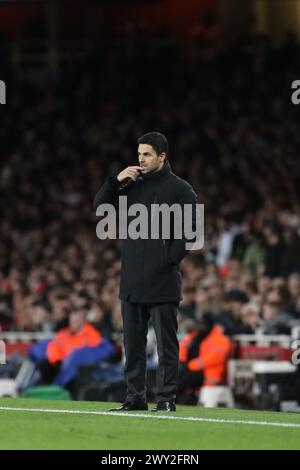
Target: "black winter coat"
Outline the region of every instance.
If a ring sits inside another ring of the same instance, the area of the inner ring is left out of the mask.
[[[187,252],[185,245],[186,239],[173,239],[172,231],[170,239],[138,239],[134,240],[129,238],[123,241],[122,254],[122,263],[120,289],[120,298],[134,303],[177,303],[181,300],[181,276],[179,264]],[[176,203],[193,205],[193,230],[195,230],[195,214],[197,197],[190,184],[177,176],[172,171],[168,161],[160,171],[143,175],[136,182],[132,181],[128,184],[119,183],[115,176],[108,178],[95,197],[94,202],[95,208],[104,203],[111,203],[117,208],[119,195],[127,195],[128,207],[135,203],[144,203],[150,212],[151,204],[160,204],[165,203],[169,205]]]

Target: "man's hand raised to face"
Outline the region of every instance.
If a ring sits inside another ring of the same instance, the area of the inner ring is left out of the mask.
[[[124,181],[125,179],[130,178],[136,181],[142,169],[140,166],[130,166],[126,168],[117,175],[117,180],[120,182]]]

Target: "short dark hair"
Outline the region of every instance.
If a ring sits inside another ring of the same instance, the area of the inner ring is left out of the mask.
[[[159,155],[164,152],[168,159],[168,141],[166,137],[161,133],[157,132],[149,132],[138,138],[138,144],[144,144],[151,145],[154,149],[156,151],[157,155]]]

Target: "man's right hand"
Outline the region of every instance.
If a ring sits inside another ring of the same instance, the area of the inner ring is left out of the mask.
[[[130,178],[136,181],[142,169],[140,166],[130,166],[126,168],[117,175],[117,180],[120,182],[124,181],[126,178]]]

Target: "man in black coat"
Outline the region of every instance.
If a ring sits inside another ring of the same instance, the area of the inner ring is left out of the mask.
[[[111,411],[147,410],[146,393],[146,349],[148,324],[150,317],[156,334],[159,363],[157,373],[157,407],[152,411],[174,411],[178,378],[178,361],[179,349],[177,335],[177,308],[181,298],[181,283],[180,262],[188,251],[186,244],[189,240],[185,236],[184,229],[180,239],[174,237],[176,226],[171,216],[170,234],[166,239],[160,232],[158,237],[136,238],[127,237],[123,242],[120,293],[122,309],[125,354],[126,358],[125,371],[127,386],[127,396],[125,404]],[[194,232],[196,227],[196,207],[197,197],[190,184],[174,174],[168,161],[168,143],[165,136],[157,132],[151,132],[138,139],[138,152],[139,166],[130,166],[115,176],[109,177],[97,193],[94,202],[95,208],[104,203],[109,203],[118,208],[119,196],[126,195],[128,208],[137,203],[142,204],[148,209],[150,226],[157,206],[166,203],[169,207],[176,202],[182,209],[184,203],[192,206],[191,226]]]

